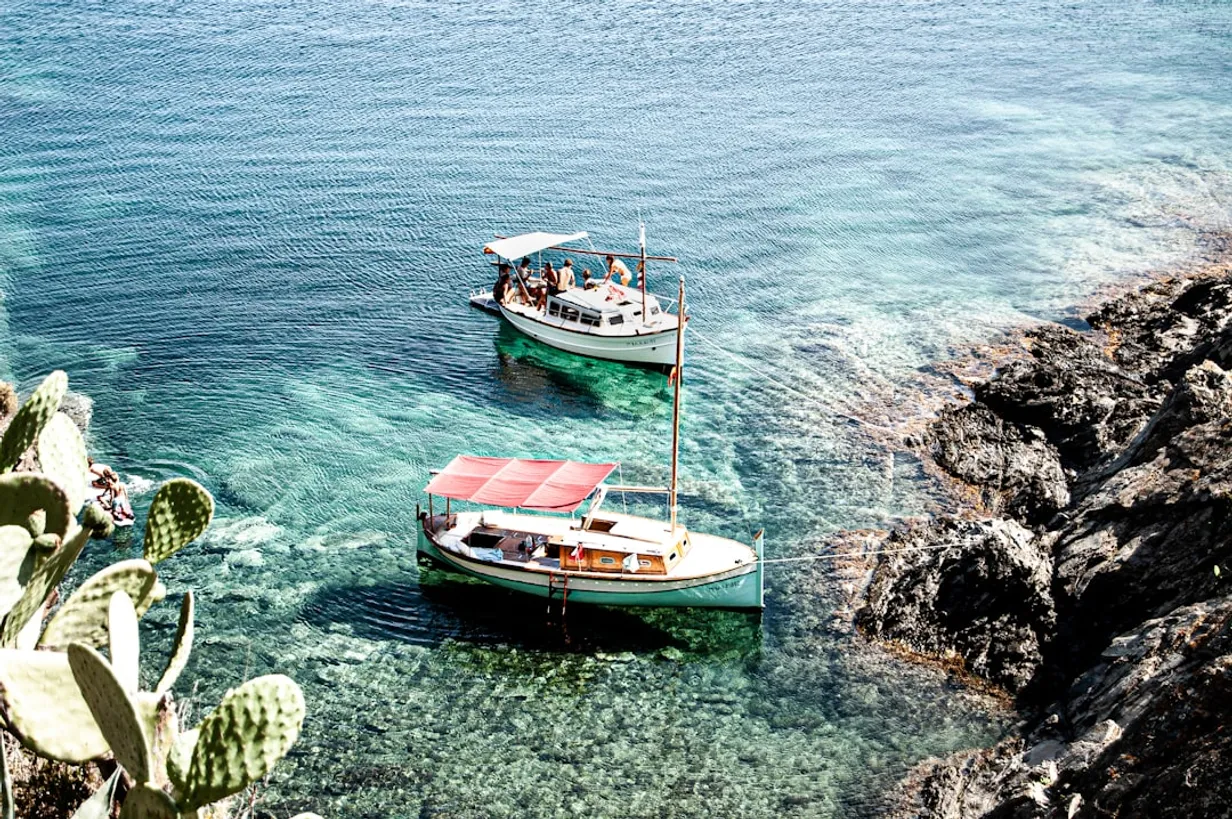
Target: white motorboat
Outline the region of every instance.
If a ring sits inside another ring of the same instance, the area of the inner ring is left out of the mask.
[[[471,305],[501,315],[515,328],[538,341],[569,352],[601,359],[669,368],[673,364],[676,339],[681,323],[680,317],[668,309],[673,303],[645,291],[646,260],[676,261],[671,257],[646,256],[643,231],[639,254],[611,253],[565,246],[569,243],[587,238],[587,233],[560,234],[537,232],[496,240],[484,246],[484,253],[506,261],[512,273],[517,260],[539,255],[544,251],[556,251],[568,255],[589,255],[639,259],[641,271],[638,288],[610,282],[587,288],[580,282],[567,289],[548,292],[545,283],[535,277],[535,267],[529,277],[513,272],[512,287],[500,303],[491,289],[471,293]]]

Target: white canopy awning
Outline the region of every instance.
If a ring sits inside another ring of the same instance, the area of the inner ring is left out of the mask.
[[[494,241],[484,246],[484,254],[493,254],[506,259],[515,259],[533,254],[542,250],[569,242],[587,238],[588,234],[584,231],[571,234],[558,234],[543,232],[535,232],[522,235]]]

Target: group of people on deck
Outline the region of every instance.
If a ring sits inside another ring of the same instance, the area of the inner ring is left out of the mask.
[[[515,279],[510,265],[503,262],[498,265],[498,278],[493,287],[493,299],[500,304],[517,303],[530,303],[541,309],[546,309],[547,296],[558,294],[579,286],[571,259],[566,258],[559,269],[553,267],[551,262],[545,262],[536,280],[529,256],[519,263]],[[606,255],[607,273],[601,280],[596,280],[588,269],[582,270],[580,286],[584,289],[596,289],[616,279],[621,285],[629,286],[632,281],[632,274],[626,265],[612,255]]]

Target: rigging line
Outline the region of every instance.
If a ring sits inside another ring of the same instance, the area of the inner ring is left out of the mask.
[[[850,558],[857,559],[865,557],[912,552],[946,549],[961,549],[965,547],[953,544],[935,544],[926,546],[906,547],[899,549],[878,550],[855,553],[813,555],[764,559],[760,562],[764,564],[829,560],[835,560],[843,558]]]
[[[875,424],[839,410],[809,394],[787,384],[757,369],[745,358],[725,349],[702,334],[697,329],[693,329],[692,333],[694,337],[721,353],[727,356],[740,365],[770,382],[811,402],[830,413],[854,422],[862,426],[887,432],[895,432],[892,428],[882,425]]]

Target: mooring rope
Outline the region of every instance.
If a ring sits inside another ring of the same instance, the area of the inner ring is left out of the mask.
[[[873,423],[844,412],[820,400],[816,397],[775,378],[759,369],[746,359],[726,349],[717,343],[712,341],[696,329],[692,329],[691,333],[697,339],[762,378],[809,401],[829,413],[849,420],[868,428],[875,429],[885,432],[894,432],[892,428]]]
[[[860,558],[872,556],[945,549],[960,549],[964,547],[954,544],[936,544],[927,546],[905,547],[898,549],[875,550],[856,553],[812,555],[792,557],[762,559],[761,563],[766,564],[828,560],[835,560],[845,558]]]

